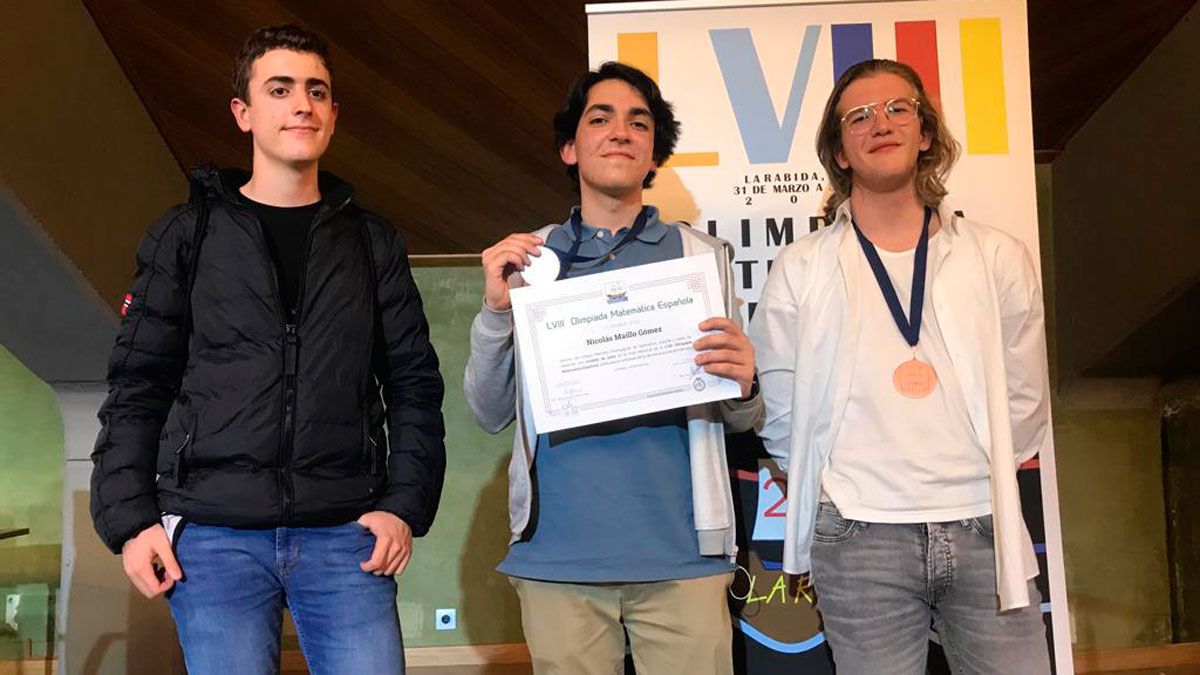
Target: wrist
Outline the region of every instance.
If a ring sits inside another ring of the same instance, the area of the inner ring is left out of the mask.
[[[737,401],[742,402],[750,401],[759,395],[760,389],[758,377],[757,373],[755,373],[752,379],[748,393],[737,400]]]

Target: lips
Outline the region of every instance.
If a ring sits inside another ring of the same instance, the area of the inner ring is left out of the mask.
[[[628,153],[618,152],[611,153],[606,153],[602,156],[605,158],[621,158],[631,160],[635,159],[633,155]]]
[[[884,142],[869,149],[867,153],[872,154],[878,152],[886,152],[900,147],[902,144],[895,142]]]

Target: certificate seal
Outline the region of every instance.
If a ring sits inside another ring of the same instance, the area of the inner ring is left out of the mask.
[[[540,256],[529,255],[530,262],[522,271],[521,276],[528,285],[545,285],[557,280],[561,267],[559,259],[552,249],[544,246],[538,247]]]

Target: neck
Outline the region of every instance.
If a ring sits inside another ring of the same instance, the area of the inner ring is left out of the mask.
[[[909,249],[915,246],[923,226],[925,205],[918,196],[914,185],[910,183],[902,189],[884,192],[872,190],[859,185],[853,185],[850,201],[851,212],[858,227],[872,243],[887,250],[900,251]],[[938,221],[935,213],[930,224],[930,235],[938,229]]]
[[[256,156],[250,180],[240,188],[241,193],[253,201],[272,206],[287,207],[304,206],[319,202],[321,197],[318,185],[318,166],[316,162],[311,162],[300,165],[287,165],[279,166],[265,161]]]
[[[593,227],[605,229],[613,233],[621,229],[632,226],[633,222],[643,207],[641,187],[625,195],[615,196],[601,193],[583,186],[581,190],[581,219]]]

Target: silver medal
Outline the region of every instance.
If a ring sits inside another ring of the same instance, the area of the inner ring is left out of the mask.
[[[530,285],[537,285],[551,283],[558,278],[561,267],[558,257],[550,248],[541,245],[539,249],[540,256],[529,255],[530,263],[524,269],[521,274],[525,282]]]

